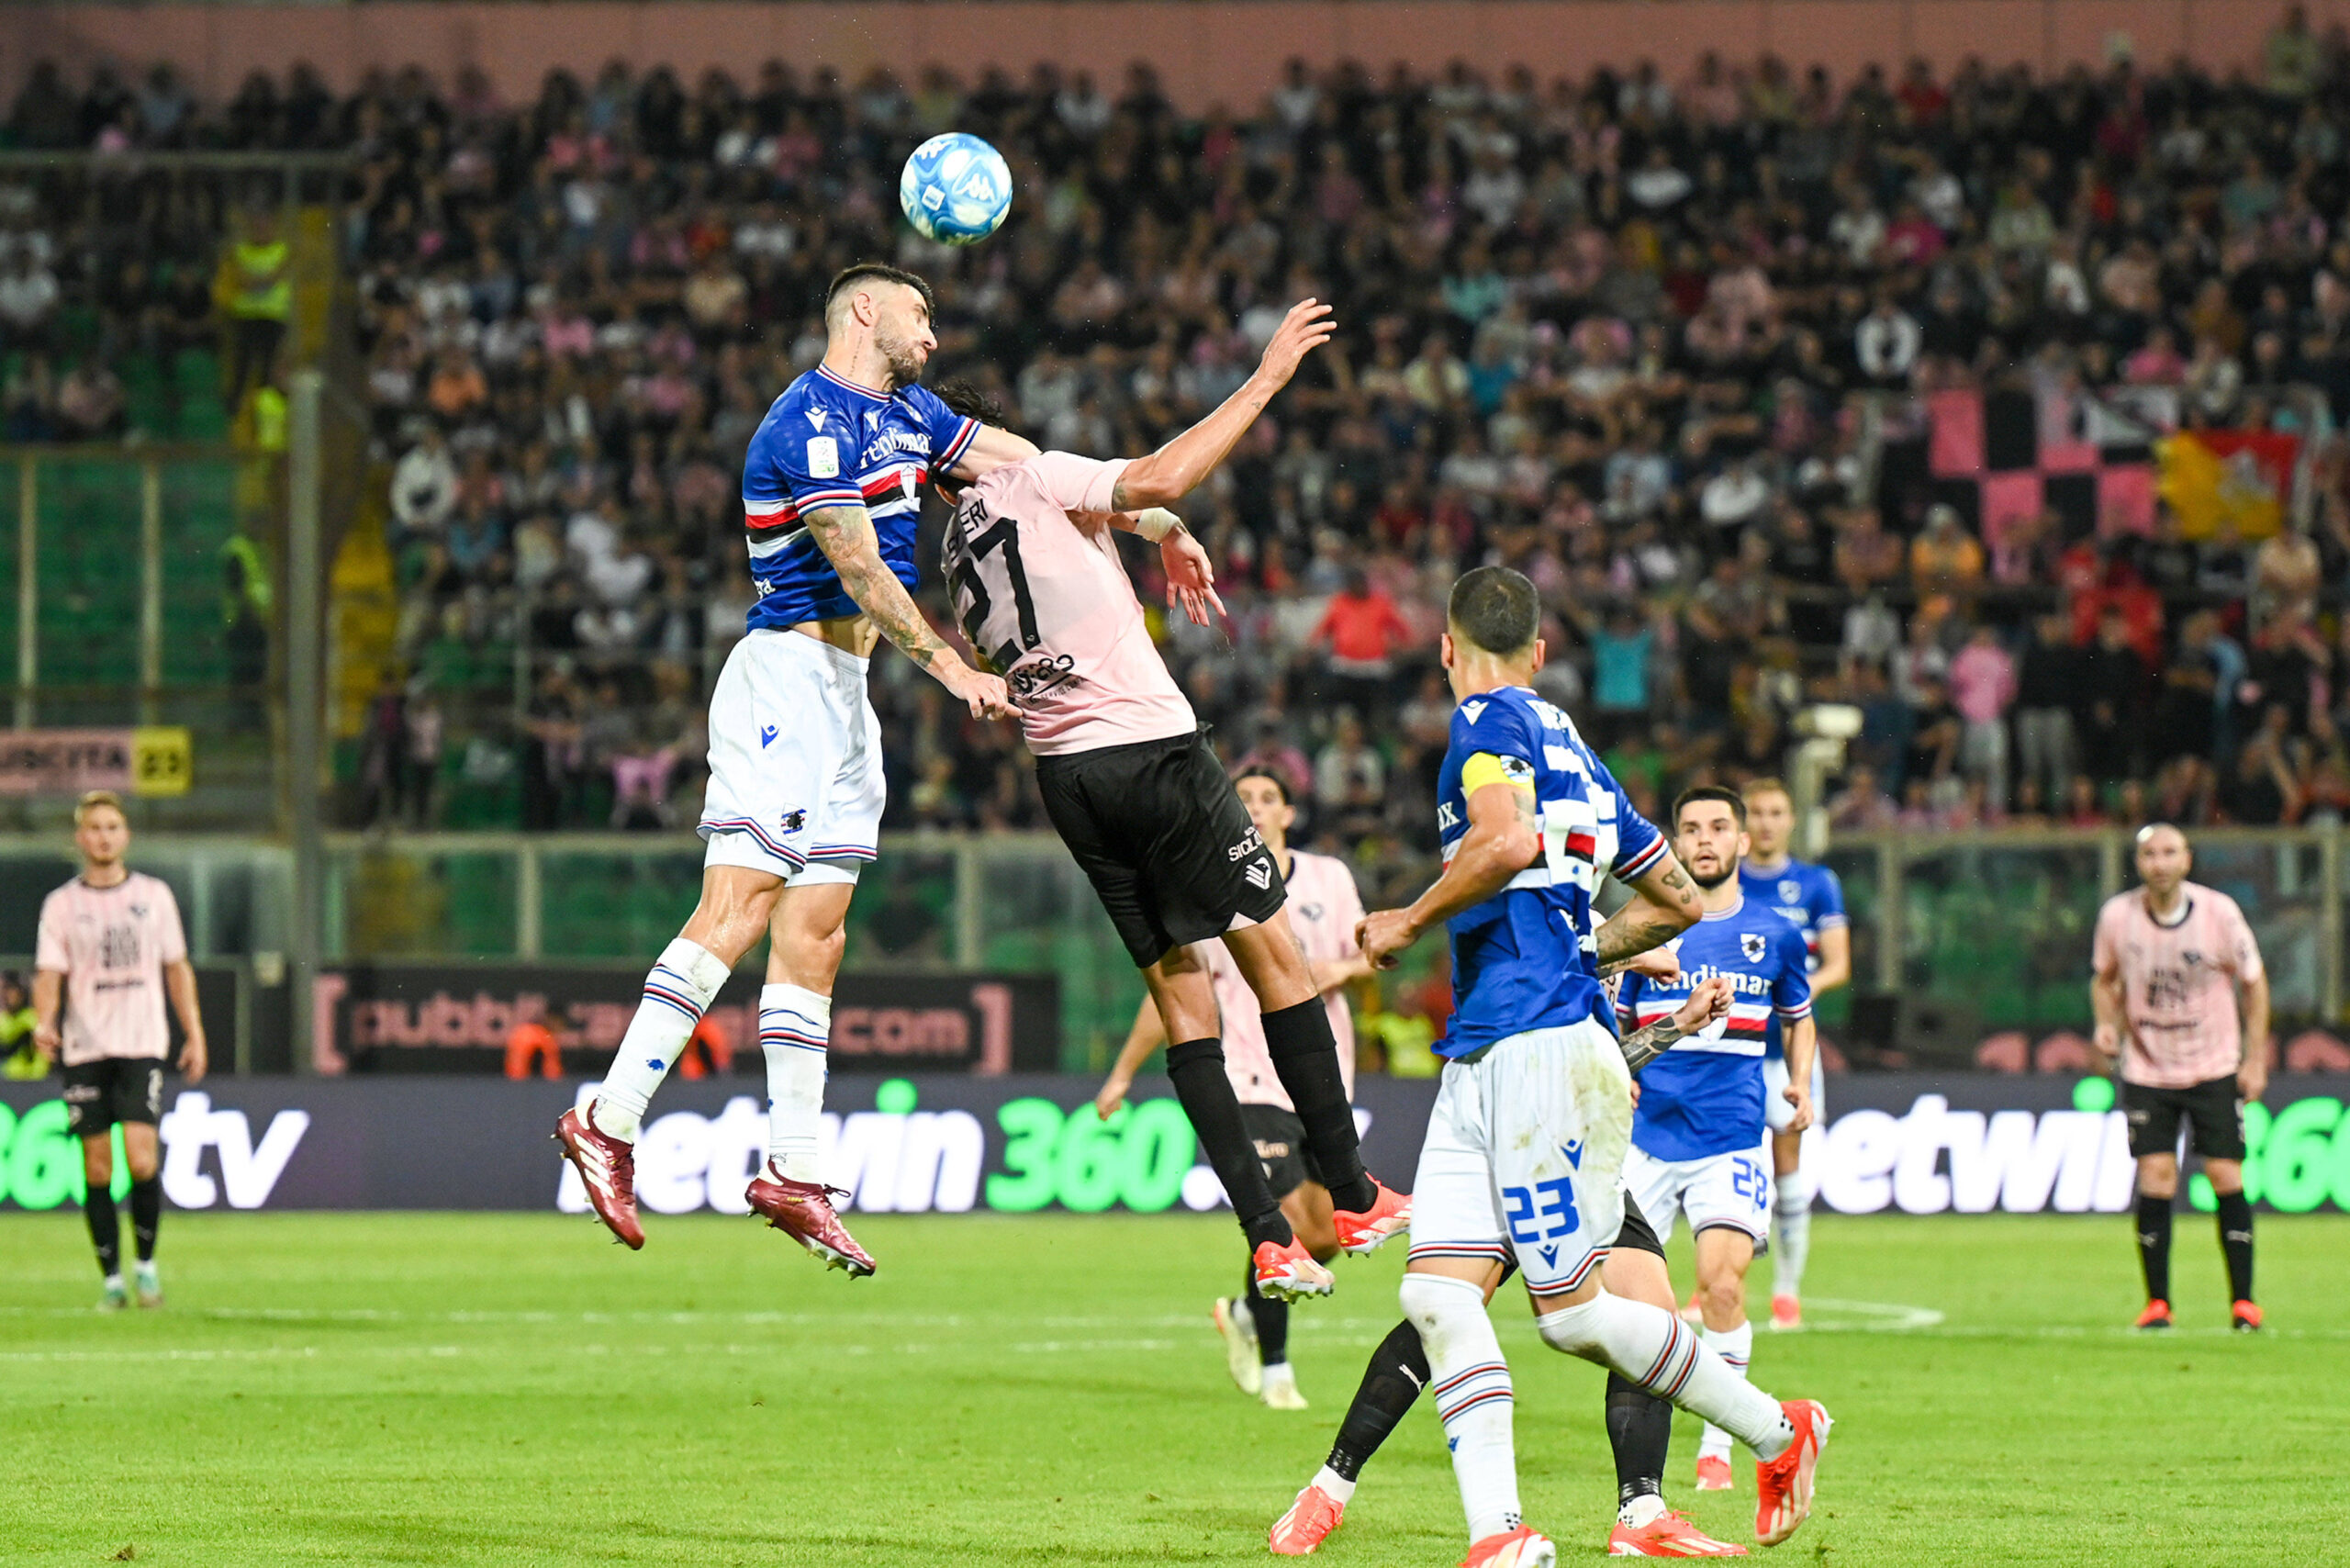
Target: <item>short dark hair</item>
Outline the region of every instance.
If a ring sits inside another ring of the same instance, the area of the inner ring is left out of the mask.
[[[875,262],[859,262],[842,269],[832,278],[824,297],[824,312],[828,319],[834,307],[845,291],[867,279],[901,285],[912,288],[920,295],[927,310],[935,315],[935,304],[933,291],[925,280],[917,274],[886,263]]]
[[[1719,801],[1729,806],[1739,827],[1742,830],[1746,824],[1747,812],[1744,800],[1738,791],[1720,785],[1697,785],[1684,790],[1674,798],[1668,819],[1673,832],[1677,833],[1682,812],[1687,806],[1707,801]]]
[[[1535,641],[1539,626],[1539,599],[1533,583],[1525,575],[1504,566],[1483,566],[1471,570],[1457,580],[1449,595],[1447,614],[1449,626],[1481,650],[1494,655],[1514,655],[1528,647]]]
[[[1270,765],[1249,765],[1242,767],[1232,777],[1236,786],[1250,778],[1263,778],[1274,784],[1284,805],[1294,805],[1294,799],[1290,781]]]
[[[998,429],[1009,429],[1009,417],[1002,404],[976,384],[967,379],[958,378],[946,381],[933,389],[952,412]]]

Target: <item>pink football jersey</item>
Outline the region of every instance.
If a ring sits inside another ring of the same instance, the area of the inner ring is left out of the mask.
[[[66,1004],[62,1029],[62,1060],[70,1066],[109,1058],[162,1058],[169,1049],[162,967],[185,959],[186,946],[176,902],[168,885],[154,877],[134,872],[112,888],[95,889],[78,878],[54,890],[43,902],[38,926],[36,968],[64,974]]]
[[[958,620],[974,647],[1006,678],[1030,751],[1041,756],[1191,734],[1197,726],[1192,711],[1153,644],[1106,517],[1124,460],[1105,463],[1054,451],[993,470],[966,490],[948,526],[944,558]]]
[[[1353,932],[1365,913],[1354,879],[1345,863],[1334,857],[1294,852],[1287,881],[1286,912],[1307,958],[1320,965],[1357,956]],[[1222,1019],[1222,1036],[1228,1076],[1239,1102],[1295,1110],[1272,1067],[1264,1036],[1259,1003],[1221,941],[1203,944]],[[1350,1010],[1343,990],[1325,994],[1344,1081],[1351,1096],[1355,1074],[1355,1039]]]
[[[2174,924],[2158,924],[2148,910],[2143,890],[2132,890],[2106,901],[2094,936],[2093,965],[2098,973],[2120,969],[2128,1025],[2120,1071],[2126,1081],[2151,1087],[2182,1088],[2233,1074],[2240,1064],[2242,1040],[2236,988],[2261,978],[2265,970],[2256,943],[2241,909],[2230,897],[2200,884],[2184,883],[2185,910]]]

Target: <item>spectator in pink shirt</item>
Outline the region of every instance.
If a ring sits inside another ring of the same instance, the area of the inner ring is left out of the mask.
[[[1950,665],[1948,678],[1951,699],[1964,723],[1958,765],[1964,778],[1984,781],[1990,801],[2005,806],[2009,750],[2005,717],[2018,692],[2016,663],[1992,626],[1978,624]]]

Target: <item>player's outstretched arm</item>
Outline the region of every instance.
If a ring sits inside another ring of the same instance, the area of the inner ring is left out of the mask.
[[[1695,887],[1674,856],[1668,851],[1661,861],[1632,881],[1632,898],[1600,927],[1595,936],[1595,958],[1602,970],[1667,942],[1697,923],[1703,912]]]
[[[1618,1043],[1628,1069],[1635,1073],[1682,1039],[1697,1033],[1728,1014],[1732,996],[1727,980],[1715,975],[1693,989],[1687,1002],[1675,1013],[1624,1036]]]
[[[822,508],[807,514],[802,521],[858,607],[891,642],[968,706],[973,717],[1005,718],[1013,714],[1004,680],[967,666],[928,623],[903,586],[881,559],[877,533],[867,510],[862,506]]]
[[[1542,850],[1531,788],[1510,781],[1483,784],[1467,797],[1469,827],[1439,879],[1407,909],[1373,912],[1357,925],[1356,942],[1365,959],[1377,969],[1393,969],[1398,955],[1428,929],[1502,891],[1514,877],[1538,860]]]
[[[1129,462],[1115,484],[1112,505],[1120,512],[1174,504],[1203,480],[1225,458],[1275,395],[1292,377],[1304,354],[1328,340],[1336,329],[1328,306],[1309,297],[1292,308],[1267,346],[1259,364],[1244,384],[1203,420],[1147,456]]]

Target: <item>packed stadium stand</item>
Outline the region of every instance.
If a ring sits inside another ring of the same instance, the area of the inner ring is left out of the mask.
[[[1768,58],[1563,78],[1288,64],[1247,115],[1178,113],[1142,63],[1113,84],[1060,72],[839,75],[780,62],[687,82],[659,65],[550,74],[535,102],[501,103],[482,76],[376,72],[341,98],[304,70],[204,103],[170,72],[32,72],[7,122],[16,148],[346,153],[341,227],[397,622],[343,766],[347,821],[446,826],[670,826],[696,814],[705,689],[749,599],[736,476],[747,435],[781,386],[821,352],[820,293],[839,265],[879,255],[922,270],[939,291],[937,378],[979,380],[1038,442],[1102,455],[1147,451],[1230,391],[1292,298],[1332,298],[1344,329],[1190,513],[1218,561],[1231,626],[1165,629],[1178,670],[1230,756],[1274,762],[1312,802],[1312,838],[1384,869],[1425,851],[1449,705],[1432,664],[1442,588],[1464,565],[1502,559],[1532,573],[1550,601],[1549,688],[1596,734],[1645,811],[1689,780],[1779,772],[1797,711],[1835,700],[1863,714],[1830,804],[1837,826],[2311,822],[2350,802],[2350,622],[2329,635],[2350,557],[2350,451],[2336,428],[2350,385],[2350,43],[2287,17],[2255,78],[2116,60],[2102,73],[1886,67],[1841,82]],[[0,223],[0,306],[11,439],[225,428],[275,363],[265,328],[213,332],[220,248],[270,217],[207,209],[168,179],[65,186],[12,169]],[[968,722],[900,659],[881,658],[875,690],[891,737],[890,826],[1037,826],[1033,780],[1010,729]],[[1012,159],[1021,198],[1002,236],[961,252],[914,239],[892,210],[890,173],[915,141],[949,126],[989,137]]]

